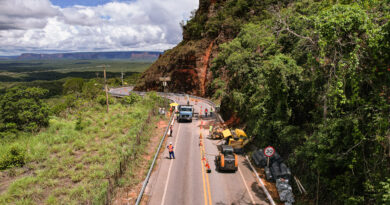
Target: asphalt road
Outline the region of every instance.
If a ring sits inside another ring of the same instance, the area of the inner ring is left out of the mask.
[[[156,205],[171,204],[180,204],[196,205],[203,204],[207,205],[216,204],[268,204],[265,196],[258,184],[254,174],[251,170],[244,157],[239,156],[239,170],[234,173],[221,173],[217,171],[214,163],[214,159],[218,152],[216,145],[219,140],[212,140],[207,138],[209,133],[207,124],[211,123],[216,119],[212,118],[207,118],[203,119],[194,119],[192,123],[182,123],[174,122],[173,133],[173,137],[168,137],[162,153],[157,163],[157,166],[152,175],[144,195],[147,204]],[[210,106],[204,102],[196,102],[191,100],[190,104],[194,105],[195,112],[199,112],[201,108],[210,110]],[[175,159],[169,159],[168,151],[166,148],[170,141],[174,145]],[[182,97],[175,97],[174,100],[180,104],[186,104],[187,101]],[[206,173],[206,158],[211,168],[211,173]],[[203,137],[202,141],[200,137],[201,132]],[[199,145],[201,141],[204,147]],[[207,126],[199,126],[202,124]]]
[[[173,137],[168,137],[158,159],[155,167],[145,191],[142,204],[159,205],[210,205],[215,204],[219,205],[238,204],[268,204],[266,197],[259,185],[245,158],[239,155],[239,167],[238,171],[234,173],[218,172],[214,163],[214,159],[218,152],[216,145],[219,141],[208,139],[209,133],[208,128],[208,124],[212,124],[215,118],[210,118],[195,119],[190,123],[182,123],[174,122],[173,133]],[[206,107],[209,111],[212,106],[204,102],[191,99],[190,104],[194,105],[195,112],[202,113]],[[132,88],[117,88],[110,91],[113,94],[121,94],[127,95]],[[171,141],[173,145],[176,159],[169,159],[168,149],[166,148]],[[188,100],[184,97],[175,97],[171,98],[179,104],[186,104]],[[206,160],[210,166],[211,172],[207,174],[205,165]],[[203,138],[199,139],[202,133]]]

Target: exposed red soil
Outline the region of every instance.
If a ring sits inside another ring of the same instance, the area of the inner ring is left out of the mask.
[[[203,65],[201,69],[200,70],[200,75],[199,77],[201,85],[200,87],[201,91],[201,96],[205,96],[205,84],[207,77],[207,73],[209,65],[210,57],[210,56],[214,42],[213,40],[209,45],[203,57]]]
[[[198,78],[198,74],[197,74],[195,69],[178,69],[173,72],[172,76],[175,76],[175,78],[172,82],[176,85],[180,85],[180,89],[183,90],[193,90],[193,88],[197,87],[199,83]]]
[[[239,125],[240,121],[240,119],[241,118],[237,117],[237,113],[233,113],[233,114],[226,122],[225,120],[225,125],[229,127],[234,127],[238,125]]]
[[[275,199],[279,199],[278,190],[277,192],[276,184],[271,182],[269,182],[266,180],[265,180],[266,178],[265,173],[263,168],[259,169],[261,168],[256,168],[256,172],[257,171],[265,186],[268,191],[274,200]]]

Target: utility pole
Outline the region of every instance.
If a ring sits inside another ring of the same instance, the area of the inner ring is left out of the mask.
[[[124,84],[123,80],[124,74],[122,70],[121,75],[122,86],[122,88]]]
[[[96,67],[103,67],[104,69],[104,81],[105,87],[106,99],[107,113],[109,112],[109,108],[108,93],[108,89],[106,75],[106,67],[111,67],[108,65],[102,64],[104,65],[98,66]]]
[[[106,67],[104,64],[104,78],[105,86],[106,98],[107,112],[108,114],[109,110],[109,106],[108,95],[108,90],[106,76]]]

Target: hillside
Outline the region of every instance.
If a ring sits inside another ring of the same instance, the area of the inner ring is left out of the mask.
[[[200,0],[198,9],[191,20],[182,25],[183,31],[183,41],[174,48],[167,51],[144,73],[139,84],[135,89],[142,90],[157,90],[162,88],[159,82],[159,77],[171,77],[172,81],[168,86],[171,91],[184,92],[195,94],[201,96],[205,96],[207,88],[212,80],[212,74],[210,70],[210,66],[212,61],[216,56],[220,45],[233,39],[238,34],[241,23],[247,22],[247,17],[235,18],[234,15],[237,5],[232,4],[221,1],[216,1]],[[249,12],[259,12],[262,7],[257,5],[255,10]],[[228,8],[224,7],[228,4]],[[227,8],[230,11],[226,12]]]
[[[134,186],[142,180],[150,163],[150,159],[145,156],[150,152],[154,152],[158,144],[150,141],[159,141],[162,131],[157,125],[166,125],[168,120],[165,116],[157,115],[156,109],[166,105],[165,101],[155,93],[149,93],[143,97],[135,95],[119,99],[109,97],[109,112],[106,112],[106,98],[101,88],[102,84],[96,79],[85,81],[80,78],[73,78],[63,83],[67,88],[61,97],[46,99],[47,90],[35,87],[16,87],[8,89],[5,94],[0,95],[0,156],[0,204],[109,204],[116,188],[123,186]]]
[[[167,87],[174,92],[183,92],[209,97],[221,102],[221,112],[224,118],[236,122],[236,126],[245,128],[247,132],[254,137],[252,145],[259,147],[273,145],[286,160],[296,176],[300,178],[309,195],[301,195],[296,191],[299,201],[306,204],[388,204],[390,200],[390,105],[390,75],[389,62],[390,44],[389,1],[316,1],[312,0],[278,1],[233,0],[219,1],[200,0],[199,8],[190,21],[183,25],[183,41],[174,48],[164,53],[143,75],[136,89],[141,90],[161,90],[160,76],[170,76],[172,80]]]

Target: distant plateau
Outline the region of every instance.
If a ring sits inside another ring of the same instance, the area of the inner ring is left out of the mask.
[[[121,51],[119,52],[85,52],[63,53],[48,54],[30,53],[24,53],[19,56],[0,56],[0,60],[57,60],[64,59],[83,60],[106,59],[122,59],[138,61],[153,61],[157,59],[163,52],[139,51]]]

